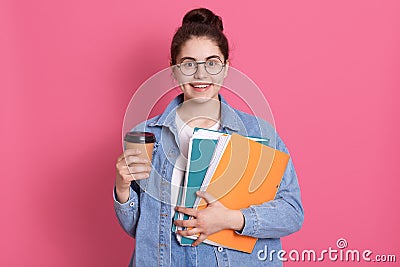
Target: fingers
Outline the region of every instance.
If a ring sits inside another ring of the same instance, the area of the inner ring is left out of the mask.
[[[122,178],[123,182],[128,183],[133,180],[137,180],[141,179],[148,178],[151,170],[151,166],[149,164],[149,159],[139,157],[141,151],[137,149],[126,149],[124,153],[119,156],[116,164],[117,174]]]
[[[182,236],[191,236],[200,234],[196,241],[192,243],[192,246],[197,246],[205,240],[207,239],[208,235],[200,232],[202,231],[198,228],[191,228],[193,229],[183,230],[178,230],[177,233]],[[183,220],[187,222],[194,220]],[[176,222],[178,222],[177,220]]]
[[[187,215],[197,217],[197,212],[199,212],[195,209],[191,208],[180,207],[179,206],[175,207],[175,210],[182,213],[187,214]]]
[[[145,158],[142,158],[137,156],[126,156],[125,159],[125,161],[127,165],[136,164],[146,164],[150,162]]]
[[[197,196],[198,196],[204,199],[205,199],[208,204],[212,204],[214,202],[218,200],[213,196],[207,192],[205,191],[198,191],[196,192]]]
[[[151,167],[146,165],[140,164],[132,164],[134,165],[127,166],[128,172],[131,174],[140,173],[144,172],[147,173],[151,171]]]
[[[206,240],[208,236],[206,234],[202,233],[200,235],[194,243],[192,243],[192,246],[197,246],[205,240]]]
[[[127,165],[120,167],[118,170],[118,174],[122,177],[125,182],[130,182],[133,180],[137,180],[144,179],[149,177],[149,173],[151,169],[149,166],[143,165],[138,165],[133,167],[125,166]]]
[[[193,228],[191,229],[183,230],[179,230],[177,231],[179,235],[184,236],[191,236],[195,235],[200,234],[200,230],[197,228]]]
[[[116,187],[117,191],[122,192],[129,192],[129,188],[133,180],[139,180],[149,178],[151,169],[150,162],[145,158],[140,157],[141,151],[137,149],[127,149],[118,157],[116,165]]]
[[[131,156],[136,156],[141,154],[141,151],[137,149],[127,149],[118,157],[117,162],[119,162],[126,157]]]
[[[116,164],[117,173],[121,176],[134,175],[144,173],[150,173],[151,169],[150,165],[138,164],[135,163],[128,166],[123,161]],[[139,175],[138,178],[139,176],[141,177],[143,175]]]
[[[117,159],[116,168],[119,169],[127,165],[130,166],[132,166],[136,164],[144,164],[148,165],[149,161],[146,159],[135,156],[121,157],[121,156]]]
[[[126,156],[124,157],[129,156],[136,156],[141,154],[142,152],[141,150],[137,149],[126,149],[122,155]]]
[[[197,220],[195,219],[190,219],[188,220],[175,220],[174,223],[176,226],[185,227],[195,227],[197,223]]]
[[[128,181],[139,180],[144,179],[149,177],[149,173],[133,173],[129,175],[128,175],[125,177],[124,178]]]

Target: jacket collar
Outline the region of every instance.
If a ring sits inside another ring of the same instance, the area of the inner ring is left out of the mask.
[[[225,128],[232,131],[236,132],[240,130],[239,123],[240,119],[235,111],[226,101],[219,93],[219,98],[221,102],[221,124],[222,128]],[[183,101],[183,94],[181,94],[172,100],[165,110],[157,120],[153,123],[148,126],[164,126],[172,128],[176,128],[175,120],[176,110],[180,105]]]

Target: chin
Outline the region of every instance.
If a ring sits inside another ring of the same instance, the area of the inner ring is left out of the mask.
[[[205,96],[201,97],[192,97],[186,98],[186,101],[193,101],[195,103],[204,103],[208,102],[213,99],[215,99],[214,97],[210,97]]]
[[[184,99],[187,100],[195,101],[197,103],[203,103],[207,102],[211,100],[219,100],[218,96],[218,92],[210,92],[204,93],[198,94],[200,93],[195,93],[189,92],[191,93],[184,93]]]

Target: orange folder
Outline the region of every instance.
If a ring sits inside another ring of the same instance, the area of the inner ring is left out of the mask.
[[[284,173],[290,156],[287,154],[267,146],[251,140],[238,134],[233,134],[223,154],[206,190],[225,206],[228,208],[237,210],[268,201],[273,200],[278,189]],[[207,239],[222,246],[241,251],[251,253],[258,238],[246,236],[236,234],[234,230],[223,230],[207,237]],[[207,204],[203,198],[199,204],[198,209],[204,209]]]

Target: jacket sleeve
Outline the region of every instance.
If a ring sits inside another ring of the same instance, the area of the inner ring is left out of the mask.
[[[130,193],[129,198],[127,202],[122,204],[117,200],[116,195],[115,186],[113,191],[114,203],[114,209],[118,220],[123,229],[126,233],[132,237],[135,237],[137,223],[139,215],[139,205],[138,196],[136,192],[130,187]]]
[[[289,161],[276,196],[274,200],[258,205],[253,205],[248,208],[241,210],[244,216],[245,221],[245,225],[241,232],[237,232],[238,234],[260,238],[279,238],[288,235],[297,231],[301,228],[304,218],[304,213],[301,201],[300,189],[299,186],[296,173],[291,158]],[[277,149],[288,154],[288,151],[282,140],[277,135],[276,149]]]

